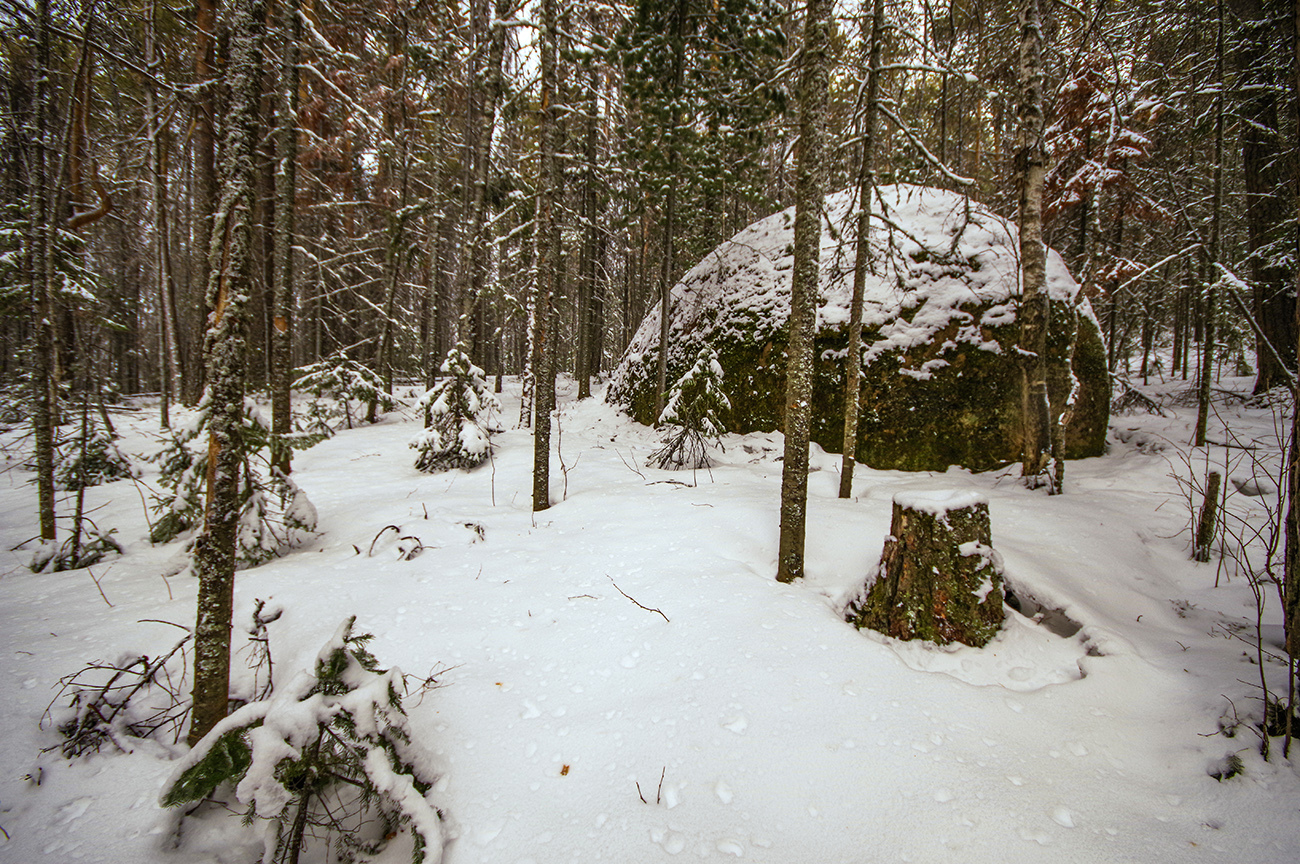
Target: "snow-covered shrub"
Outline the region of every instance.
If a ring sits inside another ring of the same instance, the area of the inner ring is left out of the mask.
[[[707,347],[699,352],[696,362],[672,387],[659,421],[668,430],[661,447],[651,455],[651,462],[661,469],[708,468],[707,444],[711,440],[720,445],[720,439],[726,430],[719,416],[730,409],[730,402],[722,389],[723,371],[715,351]]]
[[[93,422],[83,448],[79,435],[65,442],[66,446],[60,449],[55,467],[55,488],[65,491],[72,491],[138,475],[139,471],[132,464],[130,458],[117,447],[113,436]]]
[[[326,409],[320,403],[321,399],[334,399],[341,407],[347,428],[352,428],[351,402],[375,403],[385,411],[393,410],[397,405],[396,401],[385,389],[383,381],[379,375],[364,365],[347,357],[344,353],[338,352],[320,361],[302,368],[293,388],[311,392],[315,398],[316,407],[308,410],[319,419],[326,415]]]
[[[128,655],[114,662],[96,661],[61,679],[55,702],[67,698],[66,707],[56,709],[53,702],[42,719],[41,727],[54,726],[63,740],[57,747],[65,758],[75,758],[111,745],[122,752],[132,753],[141,741],[170,739],[171,745],[177,743],[189,710],[189,701],[184,672],[184,648],[192,638],[187,634],[166,653],[152,658],[146,654]]]
[[[13,424],[21,423],[31,416],[30,399],[30,387],[24,379],[29,376],[22,372],[17,381],[0,385],[0,423],[7,427]]]
[[[116,529],[100,530],[88,520],[83,525],[79,535],[70,536],[61,542],[54,540],[42,541],[36,548],[28,567],[33,572],[57,572],[88,567],[98,563],[111,554],[122,554],[122,546],[111,536],[116,533]]]
[[[257,566],[302,543],[316,531],[317,513],[304,492],[290,478],[271,465],[272,436],[269,421],[252,400],[246,400],[240,437],[243,453],[239,477],[241,506],[236,551],[238,566],[244,568]],[[174,432],[168,446],[156,457],[161,462],[161,483],[172,491],[155,502],[154,510],[161,515],[153,525],[150,538],[153,543],[165,543],[200,525],[203,519],[204,487],[207,465],[207,449],[196,452],[189,445],[206,430],[209,414],[206,397],[191,424]],[[290,439],[290,446],[310,446],[311,439]]]
[[[421,398],[419,405],[424,409],[429,425],[412,439],[409,446],[418,451],[415,467],[422,471],[437,472],[455,468],[472,469],[487,459],[491,451],[490,436],[493,430],[490,424],[500,405],[487,384],[484,371],[470,362],[463,345],[459,344],[450,350],[441,367],[444,377]]]
[[[164,806],[175,806],[231,794],[252,818],[266,820],[264,861],[295,860],[306,841],[334,842],[344,861],[377,854],[393,837],[409,828],[414,862],[439,862],[443,846],[442,816],[425,798],[436,778],[427,755],[414,742],[400,696],[402,678],[398,669],[381,670],[365,646],[371,636],[351,632],[355,618],[348,618],[318,655],[313,674],[303,672],[269,698],[246,704],[216,725],[180,763],[160,796]]]

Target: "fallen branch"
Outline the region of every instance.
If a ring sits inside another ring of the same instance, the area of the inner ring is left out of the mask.
[[[659,614],[664,618],[665,622],[671,623],[666,615],[660,609],[646,606],[635,599],[622,590],[612,578],[607,576],[616,589],[621,594],[643,610]]]
[[[87,571],[95,585],[101,597],[110,608],[114,608],[114,604],[111,603],[103,592],[99,577],[96,577],[92,570],[87,566]]]
[[[387,525],[376,534],[370,545],[367,555],[369,557],[373,557],[373,551],[378,540],[385,532],[391,529],[400,535],[400,527],[395,525]]]

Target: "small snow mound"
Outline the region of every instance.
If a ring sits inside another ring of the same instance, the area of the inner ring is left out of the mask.
[[[957,644],[937,646],[930,642],[885,640],[906,665],[917,671],[942,673],[977,686],[1000,686],[1011,691],[1028,692],[1081,679],[1080,661],[1088,651],[1081,639],[1063,639],[1017,615],[1009,614],[1000,633],[982,649]]]
[[[1263,497],[1272,495],[1277,492],[1277,485],[1270,478],[1250,476],[1252,477],[1232,477],[1231,482],[1238,492],[1249,497]]]
[[[1169,445],[1168,441],[1162,437],[1150,432],[1135,428],[1122,428],[1116,427],[1114,431],[1115,438],[1121,443],[1128,444],[1144,454],[1158,454],[1166,450]]]
[[[1075,826],[1073,815],[1069,809],[1063,806],[1059,806],[1053,810],[1051,817],[1053,821],[1065,828],[1074,828]]]
[[[895,504],[907,509],[939,516],[953,510],[960,510],[988,503],[988,497],[983,493],[971,490],[931,490],[929,491],[908,491],[895,494],[893,500]]]

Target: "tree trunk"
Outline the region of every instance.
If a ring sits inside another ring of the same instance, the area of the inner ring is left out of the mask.
[[[932,492],[895,495],[890,529],[876,572],[877,578],[862,597],[849,605],[846,616],[849,622],[902,640],[925,639],[941,644],[956,642],[981,647],[996,635],[1003,620],[1003,589],[1000,558],[992,548],[988,501],[978,493]]]
[[[669,150],[667,168],[669,183],[666,198],[659,280],[660,319],[659,350],[655,397],[655,423],[662,413],[668,385],[667,376],[669,345],[669,317],[671,310],[671,282],[675,264],[675,245],[678,175],[680,160],[677,129],[668,129],[667,133]],[[685,66],[685,53],[686,13],[685,4],[679,0],[677,13],[674,17],[672,80],[669,91],[676,97],[682,86]],[[673,122],[678,120],[674,111]]]
[[[210,273],[211,263],[206,257],[210,251],[214,214],[217,204],[214,119],[216,99],[210,82],[214,79],[218,0],[196,0],[196,21],[194,68],[196,82],[202,87],[194,102],[194,128],[192,136],[192,150],[194,162],[194,214],[197,222],[193,227],[194,244],[192,248],[197,251],[195,267],[204,274]],[[182,397],[187,404],[194,404],[203,390],[206,371],[206,359],[202,357],[202,339],[197,335],[205,332],[207,315],[211,310],[196,301],[187,331],[195,335],[190,338],[190,350],[186,352],[187,367],[196,372],[185,383]]]
[[[558,153],[561,146],[558,95],[557,19],[556,0],[542,0],[540,150],[535,231],[536,255],[536,285],[533,315],[532,373],[534,384],[534,440],[533,511],[539,512],[549,508],[549,463],[552,413],[555,406],[553,299],[563,262],[561,258],[557,214],[559,191]]]
[[[862,363],[861,350],[861,331],[866,274],[873,265],[870,245],[870,224],[875,182],[876,119],[879,97],[879,68],[884,19],[884,0],[874,0],[870,26],[866,97],[862,122],[863,138],[858,187],[860,209],[857,224],[857,241],[846,358],[846,375],[841,473],[838,497],[846,499],[851,497],[858,433]]]
[[[1216,351],[1217,289],[1218,274],[1214,271],[1220,256],[1223,192],[1223,159],[1225,123],[1224,86],[1224,12],[1222,0],[1218,0],[1216,7],[1217,20],[1215,74],[1216,79],[1213,183],[1209,248],[1204,262],[1208,274],[1201,279],[1206,286],[1202,308],[1201,347],[1200,366],[1198,376],[1198,410],[1193,445],[1204,448],[1206,441],[1214,359]]]
[[[574,369],[578,384],[577,398],[582,399],[591,397],[590,378],[592,374],[591,355],[593,320],[593,303],[597,274],[597,216],[596,165],[598,157],[598,104],[596,96],[596,72],[594,66],[589,66],[585,107],[584,178],[582,194],[583,222],[583,233],[577,307],[577,340]]]
[[[481,298],[487,287],[491,246],[487,236],[488,197],[487,189],[491,174],[492,148],[497,112],[506,87],[502,68],[508,27],[488,21],[485,26],[489,33],[479,35],[487,40],[488,52],[485,65],[481,72],[484,81],[475,83],[474,90],[482,90],[482,102],[474,98],[467,115],[469,151],[466,168],[470,175],[468,216],[469,220],[468,263],[462,274],[463,284],[457,338],[468,347],[468,353],[478,362],[482,362],[481,346],[476,345],[472,326]],[[510,16],[512,0],[496,0],[492,19],[503,21]]]
[[[249,298],[252,280],[251,235],[258,98],[258,82],[264,24],[263,0],[230,0],[230,57],[225,75],[229,103],[223,119],[220,174],[222,195],[213,222],[207,301],[212,310],[206,342],[209,433],[204,524],[194,546],[194,568],[200,581],[195,636],[193,711],[189,740],[192,746],[225,716],[228,702],[231,625],[239,501],[240,435],[245,385]]]
[[[1295,141],[1285,142],[1280,121],[1285,83],[1288,20],[1286,0],[1233,0],[1233,15],[1242,23],[1232,56],[1239,76],[1241,143],[1247,247],[1255,317],[1261,333],[1256,338],[1257,376],[1253,391],[1259,393],[1289,380],[1288,367],[1295,368],[1292,290],[1296,271],[1292,197],[1296,172]],[[1281,356],[1281,364],[1263,341],[1270,343]]]
[[[820,249],[825,157],[824,128],[829,90],[828,57],[830,46],[830,0],[808,0],[799,77],[799,136],[796,155],[796,208],[786,387],[783,430],[785,435],[777,580],[788,583],[804,575],[804,553],[814,352],[815,318],[820,267]]]
[[[163,428],[169,427],[169,402],[180,395],[182,377],[176,318],[175,291],[170,250],[169,211],[167,201],[167,150],[165,142],[165,128],[159,115],[154,84],[150,79],[145,89],[145,103],[150,141],[150,160],[155,226],[155,267],[157,271],[160,325],[160,376],[161,380],[160,421]],[[156,60],[156,2],[150,2],[146,35],[146,56],[151,68]]]
[[[31,332],[34,346],[31,356],[32,417],[37,473],[38,505],[41,539],[52,542],[56,537],[55,504],[53,478],[54,430],[57,407],[53,365],[54,341],[52,335],[54,308],[52,295],[51,222],[56,218],[49,201],[49,154],[53,152],[49,139],[49,119],[48,103],[51,99],[51,42],[49,0],[37,0],[36,7],[38,28],[29,145],[29,203],[28,242],[30,285]]]
[[[1018,314],[1021,330],[1020,341],[1023,375],[1022,475],[1033,489],[1044,482],[1051,451],[1050,434],[1050,414],[1046,375],[1046,344],[1049,304],[1046,286],[1046,255],[1042,237],[1042,196],[1045,171],[1042,54],[1044,41],[1038,0],[1026,0],[1021,9],[1020,76],[1020,103],[1018,107],[1020,139],[1016,162],[1020,195],[1019,214],[1021,273],[1021,297]]]
[[[302,29],[297,0],[284,0],[281,16],[282,45],[281,80],[276,96],[278,119],[275,186],[274,257],[271,346],[271,382],[272,434],[277,443],[272,452],[272,464],[285,475],[291,471],[292,451],[283,438],[292,431],[291,394],[293,365],[292,350],[295,321],[295,290],[294,247],[296,224],[296,184],[298,149],[298,120],[299,86],[298,59]]]
[[[1285,738],[1283,746],[1283,758],[1289,758],[1291,742],[1299,730],[1293,729],[1296,697],[1295,686],[1297,665],[1300,661],[1300,392],[1292,391],[1292,420],[1287,466],[1287,506],[1285,528],[1284,567],[1281,589],[1285,640],[1289,666]],[[1300,128],[1300,0],[1293,0],[1291,107],[1293,128]],[[1293,331],[1297,334],[1296,356],[1300,358],[1300,268],[1296,269]],[[1297,222],[1296,232],[1300,232],[1300,169],[1296,169],[1293,191],[1293,205]]]

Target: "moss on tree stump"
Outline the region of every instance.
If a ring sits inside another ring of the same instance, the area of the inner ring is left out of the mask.
[[[887,538],[877,570],[878,577],[863,596],[849,605],[845,618],[860,629],[866,627],[902,640],[926,639],[943,645],[954,641],[980,648],[997,634],[1003,619],[1003,589],[1000,558],[992,548],[988,502],[981,494],[970,492],[932,492],[928,493],[899,493],[893,500],[891,536]]]

